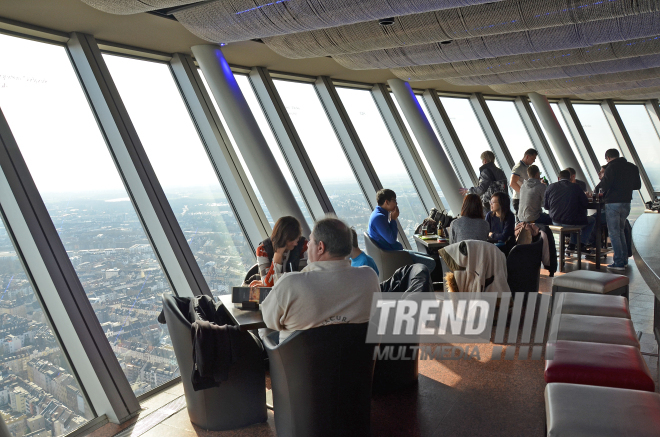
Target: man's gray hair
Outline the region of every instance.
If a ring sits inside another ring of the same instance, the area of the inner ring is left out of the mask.
[[[312,233],[312,237],[317,244],[322,241],[327,251],[334,257],[346,257],[351,254],[353,245],[352,244],[353,239],[351,231],[348,225],[343,220],[330,216],[317,221],[314,226]]]

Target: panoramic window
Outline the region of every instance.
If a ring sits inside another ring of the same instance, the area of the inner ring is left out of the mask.
[[[427,118],[435,134],[452,166],[454,172],[461,182],[461,177],[455,162],[460,157],[455,157],[450,153],[442,139],[442,138],[438,131],[435,123],[429,112],[424,98],[420,95],[416,95],[416,98],[419,104]],[[421,150],[418,143],[414,137],[414,135],[411,135],[416,146],[422,157]],[[404,117],[402,117],[409,131],[410,131],[410,127]],[[394,99],[397,109],[401,112],[398,102]],[[426,162],[426,158],[423,159],[428,170],[428,163]],[[469,184],[467,181],[462,184]]]
[[[464,98],[440,97],[442,103],[458,136],[471,164],[477,176],[479,176],[479,169],[482,165],[480,155],[485,151],[491,151],[491,148],[485,136],[477,118],[468,99]]]
[[[0,412],[13,435],[23,435],[31,432],[26,421],[40,414],[45,419],[35,430],[44,429],[51,432],[53,436],[61,436],[69,433],[84,424],[94,416],[49,324],[47,317],[23,269],[4,226],[0,220],[0,369],[2,380],[0,391],[4,391],[6,395],[0,395]],[[50,400],[71,416],[58,428],[52,425],[61,413],[37,412]],[[4,37],[0,36],[0,49],[5,47]],[[5,87],[14,88],[14,84],[5,82]],[[5,74],[4,68],[0,66],[0,76]],[[0,98],[3,93],[0,89]]]
[[[44,202],[101,325],[136,395],[141,394],[180,374],[165,325],[158,324],[155,316],[162,308],[161,293],[171,292],[166,278],[156,258],[125,189],[65,50],[61,47],[0,35],[1,49],[5,59],[0,68],[5,81],[0,88],[0,104]]]
[[[601,165],[606,164],[605,158],[605,154],[608,149],[618,149],[622,157],[623,155],[600,105],[596,104],[580,104],[573,101],[573,106],[584,129],[593,150],[598,160]],[[644,212],[645,207],[638,191],[634,191],[631,206],[630,220],[633,220]]]
[[[370,91],[344,88],[337,88],[338,93],[355,129],[368,156],[377,173],[383,187],[391,189],[397,193],[397,200],[400,211],[399,220],[412,247],[416,246],[413,236],[416,226],[422,222],[428,215],[410,178],[377,107],[371,95]]]
[[[214,295],[230,294],[232,286],[242,283],[245,273],[255,261],[255,257],[245,238],[229,204],[168,67],[164,64],[109,55],[104,55],[105,60],[155,172],[198,264],[211,290]]]
[[[371,210],[364,197],[333,129],[317,96],[314,86],[310,84],[280,80],[274,82],[299,136],[322,183],[337,215],[355,227],[360,243],[360,247],[364,248],[363,233],[367,231],[367,227]]]
[[[438,193],[445,208],[448,208],[449,204],[444,196],[436,177],[432,170],[430,165],[423,152],[403,113],[397,100],[393,93],[390,93],[392,99],[412,141],[422,161],[425,168],[431,179],[434,186]],[[422,97],[417,96],[418,99],[429,120],[440,143],[444,146],[440,137],[437,132],[433,122],[431,120],[425,106],[421,100],[419,100]],[[451,209],[447,211],[451,214]]]
[[[241,75],[234,75],[244,96],[267,142],[269,147],[277,162],[279,167],[304,215],[310,228],[313,228],[313,221],[305,204],[298,188],[295,183],[293,176],[288,166],[277,141],[271,129],[268,121],[262,109],[258,99],[251,85],[247,76]]]
[[[654,191],[660,191],[660,140],[647,111],[645,105],[635,104],[617,104],[616,107],[622,119],[628,133],[633,143],[638,156],[642,158],[645,171],[653,187]]]
[[[515,163],[519,162],[524,156],[525,151],[531,148],[536,149],[531,140],[514,103],[510,101],[486,100],[488,106],[499,129],[503,137],[507,147]],[[541,172],[541,176],[548,176],[545,163],[541,159],[539,154],[535,162]]]

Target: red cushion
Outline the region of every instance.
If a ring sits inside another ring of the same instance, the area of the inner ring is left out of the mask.
[[[547,383],[559,382],[649,391],[654,392],[655,388],[654,381],[638,348],[632,346],[586,342],[566,341],[558,341],[553,344],[549,344],[548,348],[554,345],[554,351],[553,360],[546,360],[545,379]]]

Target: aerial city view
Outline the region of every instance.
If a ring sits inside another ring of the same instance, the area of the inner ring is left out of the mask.
[[[180,375],[166,326],[158,323],[162,293],[171,292],[169,284],[130,202],[124,192],[43,196],[51,217],[101,325],[136,395],[144,393]],[[94,417],[58,343],[40,303],[25,273],[4,226],[0,230],[0,411],[15,437],[32,436],[35,431],[46,430],[39,437],[64,435]],[[169,201],[211,291],[215,296],[229,293],[232,286],[241,284],[246,271],[255,261],[226,200],[220,191],[208,198],[200,197],[194,188],[169,191]],[[361,237],[365,231],[370,212],[362,194],[353,190],[354,185],[337,183],[326,187],[338,214],[354,226]],[[400,221],[411,236],[418,217],[405,217]],[[404,191],[399,195],[403,210],[406,196]]]

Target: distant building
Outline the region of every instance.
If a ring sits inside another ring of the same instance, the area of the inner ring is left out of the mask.
[[[118,276],[119,276],[120,272],[120,269],[116,268],[111,268],[113,269],[107,269],[105,272],[105,278],[108,279]]]

